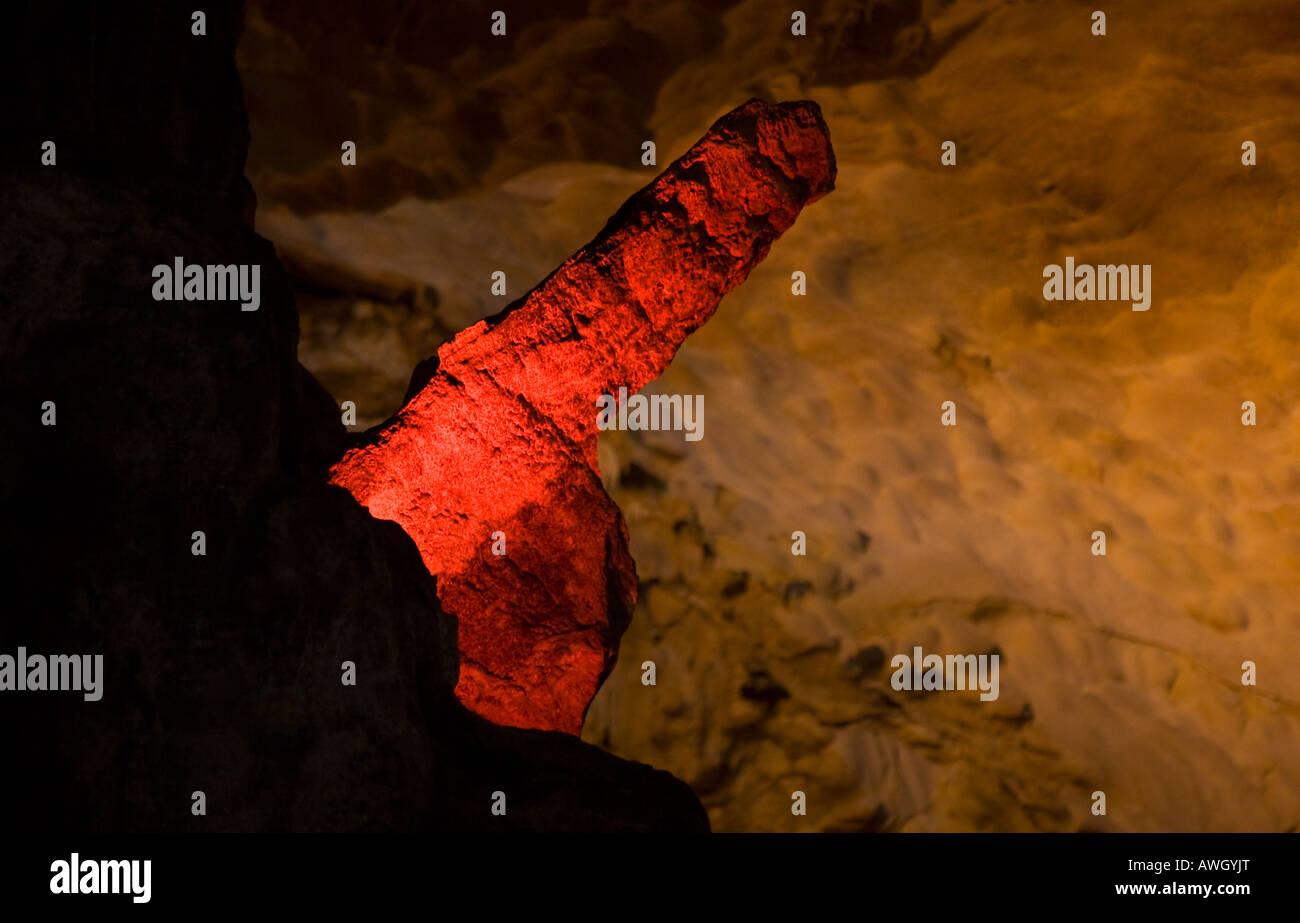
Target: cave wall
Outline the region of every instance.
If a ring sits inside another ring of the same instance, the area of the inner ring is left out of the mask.
[[[9,412],[0,424],[0,573],[7,598],[0,624],[0,651],[103,654],[103,699],[92,703],[73,693],[12,692],[0,695],[0,730],[6,740],[0,810],[8,823],[94,831],[560,829],[708,829],[700,804],[680,781],[563,735],[502,729],[464,711],[452,695],[458,672],[454,618],[438,606],[435,583],[400,527],[374,519],[343,490],[326,484],[325,467],[340,452],[346,435],[333,400],[297,360],[298,314],[273,244],[253,231],[254,199],[243,170],[249,132],[233,53],[244,15],[240,5],[208,5],[206,35],[192,35],[189,11],[88,4],[77,13],[24,4],[15,25],[14,142],[4,145],[0,201],[0,389]],[[155,301],[151,268],[180,256],[190,263],[260,265],[262,303],[254,312],[228,301]],[[492,791],[510,798],[506,817],[490,814]],[[56,141],[57,163],[41,165],[41,143]],[[356,686],[341,683],[343,661],[356,664]],[[206,815],[191,812],[195,791],[206,794]],[[205,532],[206,554],[193,554],[195,530]]]

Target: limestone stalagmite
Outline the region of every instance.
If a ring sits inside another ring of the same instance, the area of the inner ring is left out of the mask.
[[[621,515],[602,487],[597,468],[597,397],[625,387],[632,393],[662,373],[686,337],[712,315],[723,295],[742,282],[804,207],[832,189],[836,163],[817,104],[750,102],[723,117],[680,159],[621,207],[598,236],[507,310],[467,329],[438,351],[436,370],[395,416],[333,466],[331,476],[377,516],[398,522],[417,545],[430,572],[438,575],[440,601],[458,617],[461,669],[456,693],[467,706],[501,724],[579,732],[587,706],[612,665],[636,595],[636,576]],[[506,533],[507,555],[492,554],[492,535]]]

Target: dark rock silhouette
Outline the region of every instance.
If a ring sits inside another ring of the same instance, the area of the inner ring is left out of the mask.
[[[0,653],[103,654],[103,699],[90,703],[74,692],[0,692],[0,812],[10,829],[125,831],[203,830],[708,829],[705,813],[688,788],[667,774],[616,758],[566,735],[501,728],[465,711],[453,694],[457,673],[455,621],[439,609],[434,581],[399,527],[373,518],[343,490],[325,483],[325,465],[342,451],[345,437],[334,402],[296,360],[297,316],[273,247],[251,230],[252,198],[242,172],[248,133],[232,56],[240,10],[208,4],[206,37],[191,36],[187,9],[153,12],[91,3],[75,17],[25,4],[16,18],[15,140],[2,149],[7,168],[0,182],[0,388],[6,409],[0,424],[0,575],[7,597],[0,625]],[[261,308],[243,313],[235,302],[156,302],[150,297],[152,266],[180,256],[190,263],[260,264]],[[494,818],[488,810],[493,790],[508,793],[508,815]],[[58,166],[40,167],[40,142],[58,142]],[[207,816],[191,814],[191,792],[206,794]],[[340,684],[344,660],[356,663],[357,685]],[[41,425],[44,401],[56,402],[57,425]],[[207,555],[190,553],[195,530],[206,533]]]

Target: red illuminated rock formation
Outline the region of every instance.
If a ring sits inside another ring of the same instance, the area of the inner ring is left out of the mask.
[[[468,707],[501,724],[579,733],[586,709],[613,662],[636,595],[636,576],[621,515],[602,487],[597,468],[597,397],[626,386],[632,393],[662,373],[687,335],[711,317],[724,293],[739,285],[805,205],[831,190],[836,170],[827,129],[816,104],[750,102],[723,117],[680,159],[621,207],[598,236],[505,312],[469,328],[438,350],[437,372],[367,445],[350,450],[332,469],[332,482],[345,487],[377,517],[394,520],[412,537],[437,581],[442,606],[459,618],[460,675],[456,693]],[[507,555],[491,553],[495,532],[504,533]]]

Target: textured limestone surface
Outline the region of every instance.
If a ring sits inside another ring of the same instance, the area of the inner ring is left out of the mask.
[[[367,425],[383,420],[401,405],[409,368],[448,335],[502,306],[487,290],[495,268],[530,288],[584,241],[645,178],[640,142],[658,141],[661,162],[682,152],[719,115],[749,98],[817,100],[833,136],[839,171],[835,193],[804,214],[649,391],[706,394],[705,438],[685,444],[679,433],[606,433],[599,440],[600,471],[625,519],[641,587],[619,662],[589,711],[583,737],[690,781],[719,830],[1288,830],[1300,827],[1300,2],[1155,1],[1109,9],[1109,35],[1090,35],[1090,7],[1071,2],[828,3],[810,11],[809,45],[791,45],[787,9],[768,3],[580,5],[656,36],[673,54],[650,81],[624,80],[619,71],[582,86],[612,102],[596,110],[635,114],[593,133],[581,96],[547,95],[547,117],[522,146],[501,139],[478,153],[488,166],[451,190],[395,192],[382,204],[330,206],[323,187],[300,183],[310,201],[277,198],[269,158],[251,166],[263,206],[258,227],[296,262],[368,283],[334,282],[307,293],[303,358],[339,400],[355,396]],[[572,85],[608,33],[558,15],[500,60],[486,98],[519,101],[505,138],[521,137],[537,107],[523,101],[555,84]],[[894,692],[888,660],[918,644],[928,651],[1001,654],[1001,698]],[[1042,267],[1073,255],[1079,263],[1152,263],[1154,298],[1148,313],[1124,303],[1044,302]],[[375,79],[365,85],[382,99],[382,78],[422,73],[403,52],[366,57]],[[258,141],[258,75],[293,60],[286,56],[242,68]],[[388,153],[409,136],[411,108],[374,127]],[[940,403],[956,401],[960,424],[939,427]],[[790,791],[808,792],[809,815],[790,815]],[[790,555],[790,532],[808,532],[808,557]],[[940,143],[957,142],[958,166],[939,166]],[[658,662],[658,687],[639,684],[643,660]],[[790,272],[808,272],[808,295],[790,295]],[[1241,686],[1241,662],[1258,663],[1259,686]],[[1108,792],[1108,816],[1089,813],[1092,791]],[[1106,530],[1109,555],[1089,554],[1093,530]],[[1259,406],[1259,426],[1241,426],[1241,402]],[[1259,166],[1241,165],[1241,143],[1252,140]],[[264,15],[266,40],[291,41]],[[428,116],[448,138],[456,124]]]
[[[834,181],[834,160],[827,131],[815,104],[751,102],[722,117],[696,145],[617,211],[598,236],[524,297],[490,320],[479,322],[439,349],[434,368],[418,369],[408,404],[332,467],[331,481],[346,488],[378,518],[395,520],[413,538],[438,585],[442,605],[458,617],[461,666],[457,694],[469,708],[499,724],[579,733],[589,703],[612,665],[636,594],[636,577],[621,516],[600,482],[596,453],[598,398],[636,391],[663,371],[688,335],[713,315],[723,294],[740,284],[806,204],[827,194]]]

